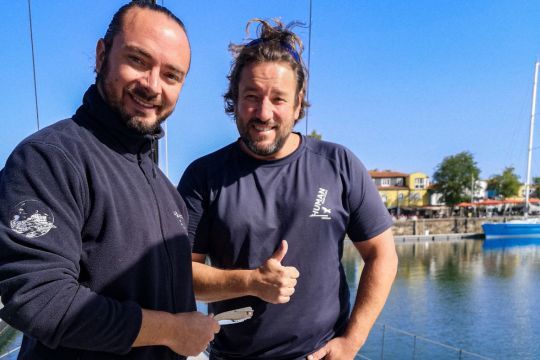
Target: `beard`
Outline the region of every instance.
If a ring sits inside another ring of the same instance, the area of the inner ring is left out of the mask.
[[[108,62],[106,58],[103,64],[102,69],[96,78],[96,85],[102,96],[104,101],[117,113],[124,124],[130,129],[141,135],[156,134],[159,130],[160,126],[172,112],[172,110],[161,113],[156,113],[155,121],[149,122],[144,118],[146,117],[135,114],[129,112],[123,102],[122,97],[118,98],[115,95],[114,86],[113,82],[110,78]],[[127,92],[126,96],[134,96],[139,98],[148,103],[157,103],[156,99],[158,95],[150,93],[145,87],[141,86],[138,82],[135,82],[122,91]],[[162,109],[163,105],[161,102],[159,108]]]
[[[264,122],[257,118],[250,119],[246,124],[238,120],[238,116],[237,114],[235,119],[241,140],[250,151],[258,156],[265,157],[273,155],[283,148],[292,130],[292,127],[288,129],[279,124]],[[269,144],[262,144],[260,139],[258,139],[250,134],[249,129],[252,126],[258,126],[256,125],[265,126],[272,126],[276,134],[273,142]]]
[[[109,102],[110,105],[119,113],[121,118],[127,127],[142,135],[150,134],[150,135],[158,133],[161,125],[172,112],[172,110],[161,114],[155,118],[153,122],[147,122],[143,116],[133,115],[127,112],[125,108],[119,103]],[[132,89],[128,89],[128,92],[142,99],[147,102],[151,102],[155,100],[155,96],[149,96],[144,88],[136,85]]]

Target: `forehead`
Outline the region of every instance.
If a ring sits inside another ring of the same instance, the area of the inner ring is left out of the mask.
[[[294,92],[296,89],[296,76],[293,70],[289,64],[285,62],[257,62],[245,66],[240,75],[239,87],[239,91],[252,89],[273,90],[277,90],[283,92]]]
[[[155,57],[165,59],[172,64],[182,68],[186,67],[185,62],[189,67],[190,51],[189,42],[185,32],[176,21],[165,14],[149,9],[131,8],[124,16],[122,23],[122,30],[117,36],[119,41],[113,40],[121,46],[133,46],[141,48]]]

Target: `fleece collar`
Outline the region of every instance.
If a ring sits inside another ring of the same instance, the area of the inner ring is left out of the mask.
[[[164,136],[164,131],[161,126],[156,134],[141,135],[134,130],[127,127],[120,117],[120,115],[109,106],[102,98],[97,89],[97,85],[91,85],[86,92],[83,98],[83,103],[74,117],[75,121],[80,122],[83,126],[87,127],[106,143],[113,148],[118,151],[131,160],[137,160],[137,155],[146,155],[150,153],[152,149],[152,143],[156,141]]]

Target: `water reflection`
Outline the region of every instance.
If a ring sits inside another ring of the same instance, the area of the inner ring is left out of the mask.
[[[487,250],[492,249],[508,249],[512,250],[521,247],[530,247],[534,248],[540,244],[540,238],[504,238],[500,239],[496,239],[485,241],[483,243],[483,248]]]
[[[362,353],[370,358],[380,358],[381,344],[380,328],[384,324],[453,346],[496,359],[540,359],[540,306],[538,302],[540,291],[540,239],[525,239],[527,241],[486,243],[482,240],[463,240],[451,242],[435,242],[402,244],[396,245],[400,261],[397,278],[386,306]],[[346,246],[343,261],[351,290],[355,291],[363,265],[353,246]],[[397,358],[403,358],[404,351],[411,353],[404,358],[412,358],[413,340],[405,338],[404,342],[408,344],[406,350],[396,342],[392,347],[401,349]],[[419,352],[416,348],[416,359],[449,358],[434,351],[419,358]],[[385,358],[392,358],[392,348],[386,337]]]
[[[18,351],[10,352],[15,349],[20,345],[21,339],[21,334],[17,331],[9,327],[7,327],[0,331],[0,354],[2,360],[13,360],[17,358]]]

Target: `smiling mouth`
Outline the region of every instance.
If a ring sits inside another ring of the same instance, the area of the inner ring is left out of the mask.
[[[267,133],[275,129],[274,128],[274,127],[263,125],[254,125],[251,127],[257,131],[257,132],[262,133]]]
[[[148,102],[134,94],[130,94],[134,102],[140,106],[146,109],[152,109],[156,107],[157,107],[157,105],[151,102]]]

